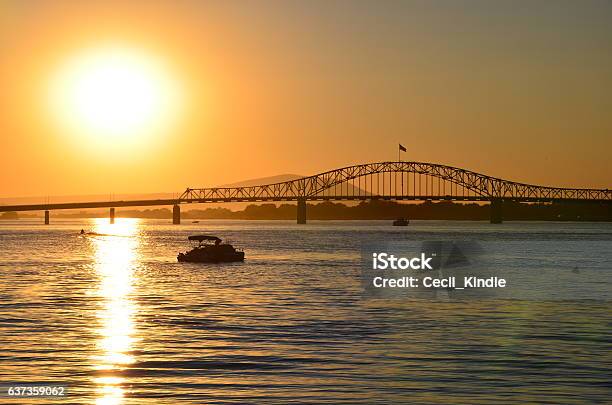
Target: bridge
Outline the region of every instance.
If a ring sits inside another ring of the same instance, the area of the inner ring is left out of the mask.
[[[114,223],[115,207],[173,206],[173,224],[180,224],[180,208],[181,204],[200,203],[254,202],[277,201],[297,201],[297,223],[304,224],[307,218],[307,201],[344,200],[397,200],[430,201],[489,201],[491,223],[501,223],[503,219],[503,205],[504,201],[525,202],[586,202],[606,204],[612,207],[612,189],[566,188],[534,185],[506,180],[446,165],[418,162],[390,161],[349,166],[306,177],[278,183],[244,187],[187,188],[177,199],[163,199],[67,203],[0,206],[0,212],[15,211],[45,211],[45,224],[49,223],[50,211],[66,209],[110,208],[110,221]]]

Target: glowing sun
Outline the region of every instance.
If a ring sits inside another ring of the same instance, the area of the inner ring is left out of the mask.
[[[76,55],[61,67],[53,79],[50,100],[54,116],[71,132],[81,137],[88,136],[89,141],[133,142],[138,139],[165,130],[176,116],[179,103],[177,83],[162,63],[149,55],[130,49],[112,47],[93,50]]]

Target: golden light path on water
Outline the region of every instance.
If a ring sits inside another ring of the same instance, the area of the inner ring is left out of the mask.
[[[115,224],[110,224],[108,219],[95,219],[93,231],[97,234],[90,237],[95,247],[95,270],[99,278],[99,283],[95,292],[103,304],[97,315],[99,320],[97,348],[97,354],[93,358],[92,367],[100,373],[95,379],[97,396],[96,404],[102,405],[121,404],[125,395],[123,384],[125,380],[116,373],[136,360],[129,354],[133,348],[134,318],[137,307],[131,296],[135,280],[135,265],[137,261],[137,242],[138,220],[119,218]]]

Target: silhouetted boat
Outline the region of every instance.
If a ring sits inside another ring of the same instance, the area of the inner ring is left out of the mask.
[[[193,262],[212,263],[229,262],[244,261],[245,254],[242,250],[238,250],[228,243],[223,243],[221,239],[215,236],[203,235],[194,235],[187,238],[191,241],[196,241],[200,243],[191,250],[185,253],[179,253],[177,257],[179,262]]]
[[[405,218],[400,218],[393,221],[393,226],[406,226],[409,224],[409,220]]]

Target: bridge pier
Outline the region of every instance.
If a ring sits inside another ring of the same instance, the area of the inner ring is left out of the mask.
[[[173,207],[173,224],[180,224],[180,206],[177,204],[176,203]]]
[[[302,198],[297,199],[297,223],[300,224],[306,224],[306,217],[307,219],[306,210],[307,206],[306,203],[306,199]]]
[[[115,209],[116,208],[112,207],[110,209],[110,215],[109,213],[110,219],[110,224],[114,224],[115,222]]]
[[[501,224],[503,221],[503,200],[500,198],[493,198],[490,203],[490,224]]]
[[[50,223],[50,214],[49,210],[45,210],[44,222],[46,226],[47,225]]]

